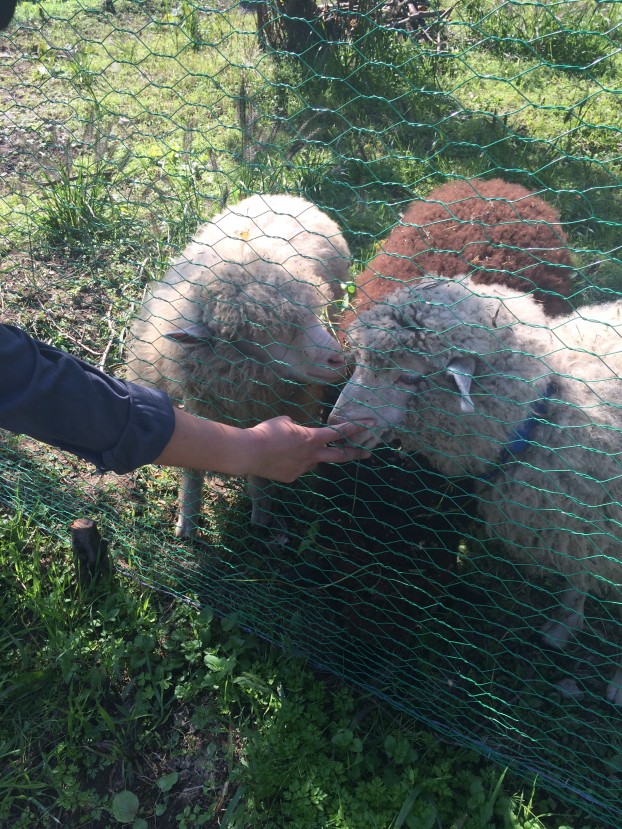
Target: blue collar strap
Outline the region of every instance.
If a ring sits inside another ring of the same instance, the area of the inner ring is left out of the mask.
[[[531,437],[536,426],[544,420],[548,403],[553,389],[553,383],[549,383],[542,398],[533,405],[530,416],[515,427],[511,433],[509,442],[504,445],[495,469],[486,475],[476,476],[481,480],[490,482],[503,466],[516,460],[516,456],[524,452],[531,444]]]

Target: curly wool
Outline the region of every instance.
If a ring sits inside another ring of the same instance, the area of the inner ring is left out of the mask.
[[[458,280],[426,278],[401,288],[361,314],[349,333],[357,364],[329,419],[330,424],[365,419],[373,423],[359,440],[370,449],[381,440],[400,439],[403,450],[416,453],[445,476],[472,476],[477,497],[477,517],[487,535],[500,541],[512,558],[537,581],[552,573],[563,576],[567,585],[555,614],[542,627],[546,643],[563,648],[572,634],[583,627],[586,594],[611,595],[619,604],[622,587],[622,509],[619,498],[622,475],[622,382],[622,302],[585,308],[551,321],[530,297],[514,293],[508,286],[480,286],[471,276]],[[607,688],[607,699],[622,706],[622,666],[620,662]]]
[[[413,202],[407,209],[402,219],[382,245],[382,249],[357,278],[356,311],[360,313],[395,289],[398,283],[407,283],[430,272],[451,278],[474,271],[476,284],[503,284],[523,292],[530,292],[550,317],[570,313],[571,307],[567,299],[572,293],[572,260],[566,235],[561,226],[559,212],[541,198],[520,185],[496,178],[484,181],[475,179],[450,182],[432,191],[426,199]]]
[[[317,418],[320,403],[310,404],[310,387],[283,379],[272,364],[250,359],[236,344],[251,340],[256,330],[268,331],[274,342],[287,341],[293,331],[303,329],[340,294],[342,283],[347,280],[350,252],[336,223],[306,200],[292,195],[253,196],[220,214],[198,230],[194,238],[160,283],[154,284],[133,325],[128,350],[127,371],[129,378],[161,388],[196,414],[240,426],[251,426],[277,414],[286,414],[308,422]],[[208,341],[189,344],[166,338],[167,331],[195,324],[204,325],[211,335]]]
[[[399,436],[403,450],[420,453],[436,470],[447,476],[475,475],[479,516],[489,534],[501,536],[515,559],[570,576],[577,574],[577,561],[590,579],[586,589],[596,592],[622,583],[622,512],[617,495],[622,479],[620,436],[622,422],[622,304],[614,303],[586,308],[551,323],[529,296],[517,295],[505,286],[481,287],[471,276],[461,280],[427,279],[400,290],[365,313],[349,331],[358,362],[352,388],[373,388],[373,377],[405,364],[419,376],[415,394],[409,395],[395,434],[384,434],[385,439]],[[454,355],[472,355],[476,362],[472,389],[473,411],[465,414],[459,407],[455,381],[446,369]],[[516,425],[524,423],[541,406],[526,452],[498,466]],[[351,402],[364,393],[345,389],[335,408],[346,419],[356,415]]]
[[[315,424],[321,417],[323,384],[336,381],[344,364],[338,343],[325,329],[318,318],[341,293],[341,284],[347,280],[350,251],[336,223],[307,200],[283,194],[249,197],[199,229],[196,236],[160,282],[152,284],[133,324],[128,348],[127,373],[130,379],[159,387],[194,414],[236,426],[250,427],[280,414],[304,424]],[[201,501],[202,474],[186,470],[182,478],[177,536],[192,537]],[[253,524],[272,524],[273,483],[254,475],[248,478]]]

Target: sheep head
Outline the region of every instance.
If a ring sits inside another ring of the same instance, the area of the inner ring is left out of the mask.
[[[231,348],[253,362],[268,366],[277,377],[298,382],[333,383],[343,378],[345,362],[341,346],[325,327],[319,316],[327,301],[317,287],[294,279],[287,271],[272,264],[269,280],[244,283],[222,280],[219,292],[213,289],[203,297],[199,286],[195,303],[201,308],[200,320],[167,332],[166,336],[190,348],[211,348],[218,352],[223,347]]]
[[[511,309],[515,303],[527,304],[536,321],[544,319],[533,302],[506,289],[474,287],[470,277],[457,281],[428,277],[399,290],[363,314],[350,326],[348,333],[356,366],[329,419],[331,426],[344,421],[374,420],[360,442],[370,449],[382,441],[399,440],[406,451],[422,451],[438,467],[438,456],[468,455],[471,436],[483,437],[487,444],[476,453],[484,463],[495,459],[512,428],[527,416],[530,403],[540,398],[547,366],[532,353],[539,348],[530,346],[526,349],[522,337],[529,329]],[[458,474],[472,472],[446,460],[442,471]]]

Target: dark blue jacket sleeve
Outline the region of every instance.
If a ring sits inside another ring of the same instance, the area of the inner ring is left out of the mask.
[[[17,327],[0,324],[0,428],[19,434],[24,434],[72,453],[96,465],[99,469],[123,474],[155,460],[169,441],[174,428],[174,414],[171,401],[163,392],[114,378],[58,349],[35,340]]]

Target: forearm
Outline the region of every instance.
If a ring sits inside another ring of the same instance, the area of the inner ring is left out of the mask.
[[[19,434],[25,434],[79,456],[104,470],[121,474],[150,463],[237,475],[255,475],[283,482],[291,482],[320,462],[340,463],[369,456],[347,442],[363,429],[363,425],[343,424],[337,428],[300,426],[287,417],[276,417],[246,430],[196,417],[183,410],[173,408],[171,401],[163,392],[114,378],[57,349],[35,340],[18,328],[0,325],[0,427]]]
[[[153,463],[160,465],[187,468],[233,475],[242,475],[249,474],[255,449],[251,430],[236,427],[197,417],[175,407],[175,427],[170,440],[159,457]]]
[[[341,463],[369,457],[369,453],[348,442],[364,429],[366,425],[345,423],[337,428],[322,427],[314,428],[300,426],[287,417],[276,417],[246,430],[199,418],[176,408],[175,413],[175,427],[171,440],[154,463],[236,475],[255,475],[282,482],[291,482],[321,462]]]

